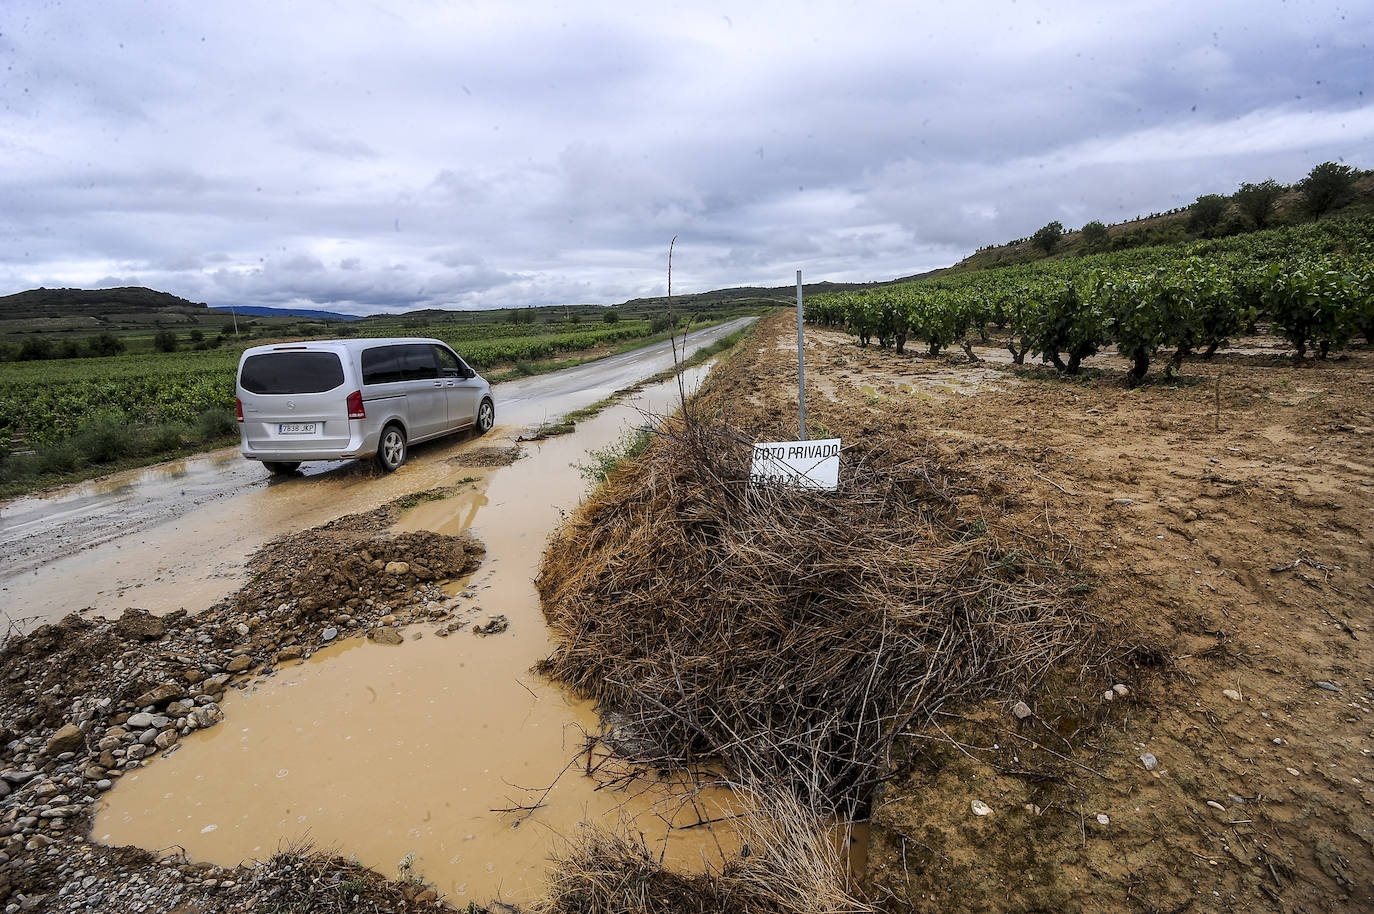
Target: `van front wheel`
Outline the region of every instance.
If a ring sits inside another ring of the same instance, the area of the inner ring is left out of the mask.
[[[478,435],[484,435],[494,426],[494,403],[489,399],[483,399],[480,404],[477,414],[476,430]]]
[[[383,429],[379,442],[376,460],[379,467],[385,472],[391,472],[397,469],[405,462],[407,454],[406,436],[401,427],[395,424],[390,424]]]

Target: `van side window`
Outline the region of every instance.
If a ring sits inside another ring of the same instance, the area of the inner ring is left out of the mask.
[[[402,380],[400,354],[401,346],[382,346],[364,350],[361,355],[361,365],[364,385],[389,383]]]
[[[404,380],[423,380],[439,378],[439,372],[432,346],[424,344],[411,344],[398,347],[402,352],[402,364],[401,369]]]
[[[364,385],[391,383],[399,381],[426,380],[440,377],[439,366],[432,346],[428,344],[406,344],[370,348],[362,352],[361,363]]]
[[[466,366],[450,351],[443,347],[435,346],[433,349],[438,362],[440,375],[446,377],[465,378],[469,376]]]

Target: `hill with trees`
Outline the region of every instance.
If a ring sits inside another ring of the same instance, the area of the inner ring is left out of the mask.
[[[1211,193],[1200,195],[1192,204],[1111,225],[1093,219],[1078,230],[1066,230],[1059,220],[1052,220],[1028,237],[985,247],[940,273],[958,273],[1022,264],[1049,258],[1075,257],[1190,241],[1209,240],[1316,221],[1333,216],[1354,217],[1374,214],[1374,172],[1334,162],[1315,165],[1303,179],[1286,186],[1270,178],[1257,182],[1244,182],[1231,194]]]

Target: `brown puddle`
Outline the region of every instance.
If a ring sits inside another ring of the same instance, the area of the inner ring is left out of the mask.
[[[496,899],[526,903],[541,891],[550,854],[585,821],[610,827],[631,819],[656,851],[669,833],[668,823],[689,824],[735,812],[732,794],[718,789],[698,795],[641,782],[627,790],[601,790],[585,775],[584,732],[598,729],[594,711],[528,670],[550,648],[533,582],[547,535],[580,498],[587,484],[572,465],[643,421],[635,406],[668,409],[676,385],[659,385],[579,426],[576,435],[526,445],[527,456],[508,467],[482,471],[436,463],[432,485],[449,485],[484,471],[452,498],[419,504],[403,518],[400,528],[456,532],[470,526],[488,546],[488,559],[467,585],[481,614],[505,613],[511,623],[505,633],[481,638],[464,629],[441,639],[426,624],[409,627],[405,644],[393,647],[350,639],[226,699],[224,724],[185,739],[180,750],[123,779],[105,796],[92,833],[101,842],[163,848],[179,845],[194,858],[228,864],[267,856],[302,837],[394,877],[403,858],[413,854],[413,870],[458,904]],[[717,865],[735,847],[727,823],[670,832],[666,859],[683,866]],[[539,804],[537,811],[495,811]]]

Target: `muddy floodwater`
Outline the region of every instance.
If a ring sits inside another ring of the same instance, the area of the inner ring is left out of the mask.
[[[722,791],[701,795],[642,783],[629,790],[602,789],[585,775],[584,733],[598,728],[594,711],[528,670],[550,649],[533,581],[547,536],[584,493],[588,484],[574,466],[646,420],[640,410],[670,409],[677,385],[657,385],[578,427],[576,435],[525,445],[526,456],[505,468],[480,469],[438,460],[423,468],[426,486],[451,485],[475,475],[454,498],[420,504],[403,518],[401,527],[453,533],[470,528],[488,545],[488,558],[473,578],[453,588],[460,602],[510,619],[507,631],[483,638],[463,630],[441,639],[429,625],[412,625],[402,646],[382,646],[353,637],[225,699],[223,725],[186,738],[176,752],[123,779],[105,796],[92,833],[98,841],[157,849],[179,846],[196,859],[226,864],[266,856],[299,839],[341,853],[393,877],[403,861],[457,905],[494,900],[529,901],[543,886],[550,854],[585,821],[610,826],[631,819],[655,849],[666,839],[668,859],[698,867],[734,849],[721,825],[669,831],[668,823],[689,824],[729,814],[731,797]],[[291,482],[302,488],[317,483],[309,478]],[[295,500],[284,490],[282,511]]]

